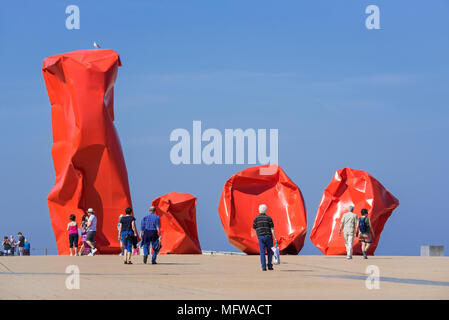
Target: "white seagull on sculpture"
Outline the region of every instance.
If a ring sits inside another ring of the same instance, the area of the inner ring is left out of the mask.
[[[96,49],[97,47],[97,49],[101,47],[95,42],[93,44]]]

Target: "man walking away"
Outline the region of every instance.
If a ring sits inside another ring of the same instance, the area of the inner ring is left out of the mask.
[[[149,213],[142,219],[141,223],[141,227],[140,236],[142,239],[142,243],[144,254],[143,262],[146,264],[148,259],[149,251],[149,246],[151,245],[153,251],[152,256],[152,264],[157,264],[156,260],[158,252],[160,248],[160,218],[156,215],[154,206],[149,207]]]
[[[132,250],[133,236],[137,237],[137,230],[135,222],[135,217],[131,215],[132,213],[132,208],[129,207],[125,209],[125,215],[120,219],[119,226],[119,241],[123,242],[124,252],[124,264],[132,264],[131,259],[132,254]]]
[[[89,256],[93,256],[97,250],[95,241],[96,231],[97,219],[92,208],[87,209],[88,219],[86,228],[87,232],[86,237],[86,242],[91,248],[91,252],[87,255]]]
[[[273,271],[272,258],[273,253],[272,250],[273,242],[273,238],[276,239],[275,235],[274,228],[273,220],[267,214],[266,216],[267,206],[263,204],[259,206],[259,215],[254,219],[253,223],[253,227],[256,231],[259,243],[260,255],[262,270],[266,271],[267,266],[265,256],[265,252],[267,252],[268,258],[268,269]]]
[[[22,233],[20,232],[18,232],[18,239],[17,243],[18,253],[17,251],[18,256],[22,256],[24,255],[25,243],[25,239]]]
[[[341,236],[342,229],[344,234],[344,238],[347,254],[347,259],[352,259],[353,248],[354,234],[355,233],[358,219],[357,215],[353,212],[354,208],[353,206],[349,206],[349,212],[345,213],[342,218],[341,220],[339,232],[339,236]]]
[[[358,229],[358,233],[359,239],[361,243],[362,251],[364,258],[364,259],[368,259],[367,255],[367,251],[371,245],[373,237],[374,238],[375,237],[373,229],[371,225],[370,219],[368,217],[368,210],[364,208],[361,211],[362,216],[359,220]]]

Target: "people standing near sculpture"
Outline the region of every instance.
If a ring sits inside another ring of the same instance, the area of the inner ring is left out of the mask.
[[[272,250],[273,244],[273,239],[276,239],[275,235],[273,219],[266,214],[267,207],[264,203],[259,206],[259,215],[254,218],[253,225],[253,229],[255,229],[258,238],[260,254],[261,266],[263,271],[267,271],[267,263],[265,257],[265,251],[268,256],[268,270],[273,270],[272,259],[273,254]]]
[[[78,256],[81,256],[83,253],[88,254],[90,253],[90,249],[87,249],[88,246],[86,242],[86,236],[87,232],[86,229],[88,221],[88,216],[89,215],[85,214],[82,216],[81,227],[78,231],[79,233],[79,237],[81,237],[81,246],[78,252]],[[86,247],[86,251],[85,249]]]
[[[16,243],[15,239],[13,235],[10,235],[9,242],[11,246],[11,252],[10,250],[11,254],[9,255],[13,256],[15,255]]]
[[[132,252],[133,241],[133,237],[137,237],[137,230],[135,222],[135,217],[131,215],[133,210],[129,207],[125,211],[125,215],[120,219],[119,226],[119,235],[118,240],[123,242],[124,252],[124,264],[132,264],[131,260]]]
[[[117,228],[119,235],[120,233],[120,221],[123,216],[123,214],[120,214],[118,221]],[[118,255],[123,256],[124,254],[124,247],[122,242],[120,240],[120,245],[121,253]]]
[[[97,251],[95,242],[96,230],[97,219],[92,208],[89,208],[87,211],[88,217],[86,229],[87,230],[86,239],[86,243],[90,246],[91,250],[91,252],[87,255],[91,256],[95,255],[96,250]]]
[[[4,238],[2,244],[4,252],[4,255],[7,256],[11,255],[11,245],[10,241],[7,236],[4,236]]]
[[[342,218],[340,224],[339,235],[340,237],[343,230],[345,244],[347,255],[347,259],[352,259],[354,236],[356,235],[358,216],[353,212],[354,208],[351,204],[348,209],[349,211],[344,214]]]
[[[69,238],[70,256],[74,256],[73,255],[77,256],[78,245],[79,239],[78,228],[78,224],[76,221],[76,216],[72,213],[69,217],[70,222],[68,223],[67,228],[67,229],[69,233]],[[75,247],[74,253],[73,254],[73,249],[74,245]]]
[[[20,232],[18,232],[18,241],[16,242],[17,254],[18,256],[22,256],[24,255],[25,239],[22,233]]]
[[[161,236],[160,227],[160,220],[159,216],[155,214],[156,209],[153,205],[149,209],[149,213],[142,219],[141,224],[140,236],[142,239],[143,252],[144,256],[143,261],[146,265],[148,257],[150,244],[152,248],[152,264],[157,264],[156,259],[161,246],[160,245]]]
[[[25,238],[24,246],[25,244],[24,251],[24,255],[26,256],[30,256],[30,252],[31,248],[30,243],[27,238],[26,240]]]
[[[364,259],[368,259],[367,255],[367,251],[370,247],[372,242],[372,239],[376,237],[375,236],[370,220],[368,216],[368,210],[364,208],[361,211],[362,216],[359,220],[358,227],[358,234],[359,240],[361,243],[362,251],[364,258]]]

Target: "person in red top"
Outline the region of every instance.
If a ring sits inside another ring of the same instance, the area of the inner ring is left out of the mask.
[[[67,229],[69,233],[70,255],[71,256],[73,256],[73,245],[75,245],[75,248],[74,255],[77,256],[78,243],[79,239],[78,230],[78,225],[76,221],[76,216],[72,213],[69,217],[70,222],[68,223],[67,228]]]

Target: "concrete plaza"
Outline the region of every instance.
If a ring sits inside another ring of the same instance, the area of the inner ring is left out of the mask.
[[[143,264],[141,256],[133,256],[133,265],[123,265],[122,257],[116,256],[99,255],[94,257],[44,256],[16,257],[0,257],[0,299],[120,299],[132,297],[136,299],[190,299],[194,300],[207,299],[338,299],[449,299],[449,259],[445,257],[409,257],[375,256],[365,260],[359,255],[348,261],[344,256],[281,256],[281,265],[275,265],[275,271],[261,271],[259,257],[243,255],[165,255],[158,257],[158,265]],[[79,269],[79,289],[68,290],[65,283],[70,275],[65,272],[71,264]],[[366,280],[370,274],[374,276],[378,270],[380,278],[379,289],[375,289],[375,282]]]

